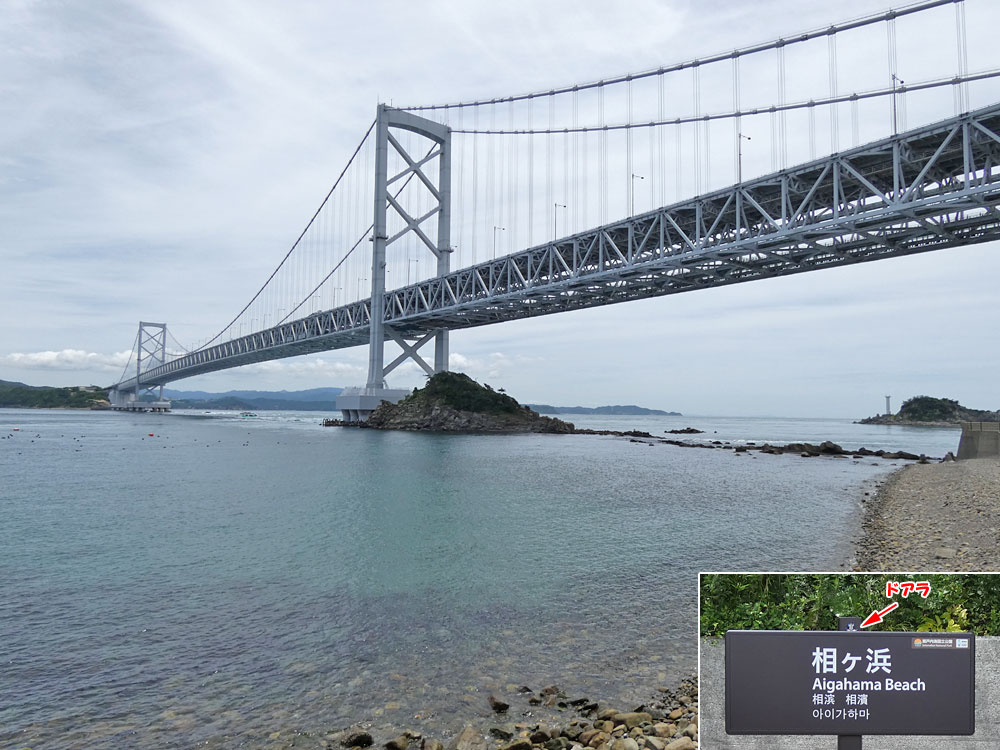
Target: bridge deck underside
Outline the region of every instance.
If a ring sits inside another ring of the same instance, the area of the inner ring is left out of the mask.
[[[457,329],[760,279],[992,240],[1000,236],[1000,104],[908,133],[543,245],[386,293],[383,301],[386,325],[405,338],[417,338],[439,328]],[[368,344],[369,300],[363,300],[191,353],[143,374],[143,385],[160,384],[199,374],[262,361]],[[134,377],[119,384],[122,390],[134,390]]]

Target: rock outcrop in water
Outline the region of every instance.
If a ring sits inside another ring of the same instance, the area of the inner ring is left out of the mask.
[[[449,432],[481,432],[504,433],[524,432],[565,434],[574,432],[574,425],[555,418],[541,416],[504,393],[495,391],[487,385],[480,385],[464,373],[442,372],[432,376],[424,386],[396,404],[383,402],[362,425],[370,428],[388,430],[419,430]]]

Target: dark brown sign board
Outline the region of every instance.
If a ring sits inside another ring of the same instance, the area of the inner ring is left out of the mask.
[[[973,735],[975,728],[975,636],[965,633],[843,632],[833,631],[727,631],[725,639],[726,734],[891,735]]]

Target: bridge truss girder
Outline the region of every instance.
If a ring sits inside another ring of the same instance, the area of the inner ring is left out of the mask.
[[[1000,105],[996,105],[682,202],[385,293],[379,311],[384,324],[402,338],[417,341],[433,331],[478,326],[539,315],[670,294],[1000,239]],[[370,339],[370,300],[362,300],[189,354],[144,375],[163,382],[253,362],[364,344]]]

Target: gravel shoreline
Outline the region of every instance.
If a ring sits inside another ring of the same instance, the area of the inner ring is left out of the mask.
[[[1000,566],[997,558],[1000,547],[1000,461],[993,459],[974,459],[965,461],[910,465],[896,472],[883,485],[868,504],[862,526],[864,533],[857,552],[857,569],[865,571],[996,571]]]
[[[362,722],[341,730],[314,733],[292,730],[275,732],[268,736],[268,747],[302,750],[363,750],[368,747],[389,750],[698,750],[698,677],[692,676],[671,689],[660,687],[643,705],[621,711],[586,697],[571,697],[554,685],[535,691],[528,687],[508,686],[508,691],[483,697],[481,707],[489,709],[490,718],[484,718],[481,711],[470,712],[469,721],[457,735],[431,737],[404,727]]]

